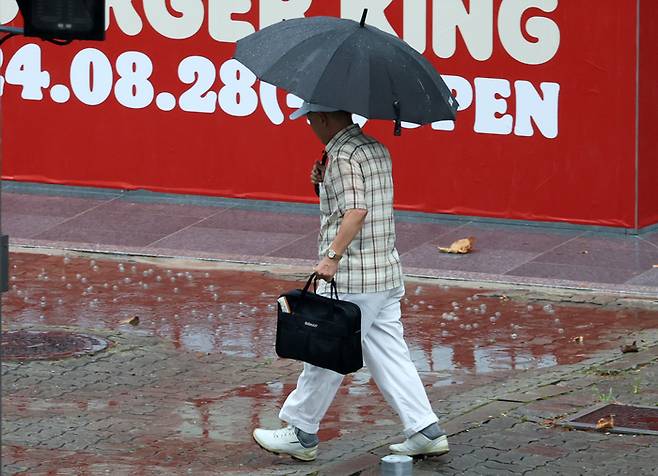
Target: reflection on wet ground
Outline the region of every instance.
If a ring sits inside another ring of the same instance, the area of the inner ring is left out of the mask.
[[[172,342],[184,351],[224,354],[250,358],[274,357],[275,299],[280,293],[303,284],[260,273],[169,269],[147,264],[116,260],[24,254],[13,254],[12,258],[10,291],[3,296],[3,322],[24,325],[48,325],[106,329],[155,335]],[[617,341],[609,342],[608,336],[627,329],[642,329],[654,327],[658,319],[655,312],[638,310],[614,311],[589,307],[561,306],[542,302],[530,304],[480,296],[477,291],[444,286],[407,284],[407,293],[402,304],[405,335],[414,360],[421,372],[448,372],[457,369],[476,374],[484,374],[497,371],[547,367],[575,362],[597,349],[618,345]],[[139,326],[134,328],[125,322],[135,316],[139,317]]]
[[[87,384],[78,388],[64,378],[52,380],[62,387],[50,393],[20,383],[31,371],[29,365],[12,369],[5,377],[16,375],[18,384],[3,388],[3,416],[16,430],[3,448],[3,460],[37,462],[59,474],[177,474],[173,468],[186,468],[187,474],[215,474],[242,471],[246,474],[260,474],[261,468],[292,463],[255,449],[249,433],[254,426],[277,426],[276,410],[294,387],[294,375],[281,380],[285,367],[247,366],[239,362],[280,363],[274,352],[275,302],[280,293],[303,284],[265,273],[218,270],[180,269],[124,259],[14,253],[11,257],[10,290],[3,295],[2,321],[4,328],[69,326],[93,334],[93,329],[131,336],[154,336],[174,344],[168,355],[152,355],[150,349],[117,353],[93,366],[75,367]],[[405,337],[435,406],[441,408],[440,400],[517,371],[575,363],[602,349],[618,346],[628,333],[658,326],[656,311],[602,309],[590,306],[564,306],[541,302],[529,303],[483,296],[486,292],[428,284],[408,283],[403,305]],[[320,440],[349,448],[349,436],[361,435],[365,428],[388,428],[398,424],[365,369],[347,377],[321,427]],[[20,431],[20,422],[36,418],[45,419],[37,426],[63,426],[61,435],[33,440]],[[156,361],[157,372],[113,374],[113,369],[148,369]],[[76,440],[99,442],[80,456]],[[71,369],[60,363],[52,368],[64,374]],[[235,374],[231,364],[245,371],[245,376]],[[140,324],[132,326],[127,321],[138,315]],[[50,368],[38,367],[39,371],[50,373]]]

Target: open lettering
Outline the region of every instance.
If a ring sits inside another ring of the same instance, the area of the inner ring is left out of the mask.
[[[456,95],[460,105],[459,110],[466,110],[475,105],[475,118],[474,131],[481,134],[514,135],[528,137],[535,136],[535,128],[546,138],[553,139],[557,137],[559,132],[558,121],[560,85],[556,83],[545,82],[540,84],[540,91],[529,81],[518,80],[513,83],[505,79],[489,78],[476,78],[473,85],[463,77],[443,75],[443,78]],[[452,131],[455,127],[454,121],[441,121],[433,124],[432,128],[436,130]],[[510,110],[510,99],[514,99],[515,111]]]

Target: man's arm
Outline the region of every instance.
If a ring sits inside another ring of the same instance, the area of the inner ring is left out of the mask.
[[[368,212],[366,209],[349,209],[344,215],[336,237],[330,247],[339,255],[343,256],[351,242],[361,230]],[[331,282],[338,269],[339,259],[331,259],[325,256],[314,269],[320,278]]]

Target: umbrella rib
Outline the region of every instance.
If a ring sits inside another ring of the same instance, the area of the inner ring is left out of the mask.
[[[368,105],[368,110],[370,111],[370,115],[369,119],[378,119],[374,116],[373,112],[375,109],[373,102],[374,102],[375,98],[374,96],[371,96]],[[374,70],[373,66],[375,58],[371,56],[369,59],[369,73],[371,74],[369,78],[369,82],[371,83],[376,76],[377,75],[372,75],[373,70]],[[391,92],[393,92],[393,88],[394,84],[391,80],[389,75],[387,74],[389,80],[388,82],[391,88]],[[372,90],[373,88],[372,84],[368,85],[369,89]],[[386,106],[391,106],[392,108],[392,104]]]
[[[341,42],[340,46],[336,48],[336,49],[331,56],[326,64],[330,64],[336,56],[341,48],[345,46],[345,44],[351,37],[359,32],[360,26],[353,31]],[[320,81],[319,80],[312,92],[311,97],[314,97]],[[339,107],[335,104],[324,104],[327,106],[334,107]],[[350,110],[346,112],[351,112]]]
[[[432,78],[430,73],[425,68],[426,65],[419,61],[420,64],[423,65],[422,71],[430,81],[429,80],[429,84],[433,85],[436,90],[441,97],[445,99],[443,93],[440,88]],[[408,52],[405,50],[405,46],[411,49],[411,47],[405,43],[398,43],[394,42],[396,43],[391,43],[392,46],[400,51],[407,56]],[[430,65],[436,73],[440,78],[440,73]],[[420,53],[418,53],[421,57]]]
[[[321,36],[328,32],[324,31],[310,36],[299,43],[293,48],[289,50],[283,55],[278,58],[276,62],[271,65],[267,70],[263,72],[262,77],[267,80],[266,75],[273,69],[282,61],[290,56],[296,56],[295,52],[303,46],[307,42],[311,40]],[[354,32],[350,32],[348,36],[342,39],[339,45],[326,63],[326,65],[330,64],[337,52],[343,45],[348,38],[354,34]],[[316,86],[311,94],[308,98],[304,97],[302,99],[310,101],[314,95],[317,87],[317,83]],[[335,105],[329,104],[324,105],[331,106]]]
[[[306,38],[287,51],[282,55],[277,58],[275,62],[270,65],[262,74],[266,74],[273,68],[281,61],[285,58],[292,54],[292,53],[303,45],[307,42],[314,39],[327,33],[327,31],[321,31],[323,32],[318,32],[311,35]]]

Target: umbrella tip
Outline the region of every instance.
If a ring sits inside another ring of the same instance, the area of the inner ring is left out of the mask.
[[[400,136],[402,128],[401,127],[401,118],[400,103],[397,99],[393,104],[394,111],[395,115],[394,130],[394,135],[396,136]]]
[[[360,23],[360,26],[363,27],[365,26],[366,17],[367,17],[368,10],[366,7],[363,11]]]

